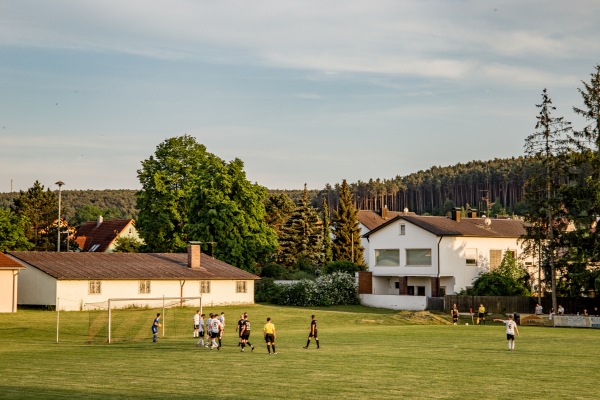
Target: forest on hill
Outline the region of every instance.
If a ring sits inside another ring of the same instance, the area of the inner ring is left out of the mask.
[[[401,177],[371,179],[367,182],[360,181],[349,184],[356,208],[366,210],[378,210],[386,206],[392,211],[400,211],[406,208],[418,214],[444,215],[449,207],[472,207],[486,213],[493,203],[511,213],[520,214],[519,207],[524,195],[523,185],[528,175],[527,159],[523,157],[504,159],[496,159],[488,161],[473,161],[444,167],[436,166]],[[100,210],[105,218],[136,218],[138,213],[135,196],[136,190],[62,190],[62,214],[73,226],[98,217],[92,214]],[[322,206],[322,198],[326,198],[331,211],[337,210],[339,203],[339,193],[341,182],[334,185],[327,184],[322,190],[309,190],[309,196],[314,207],[320,210]],[[303,189],[296,190],[268,190],[272,194],[285,194],[296,204],[302,196]],[[9,208],[19,193],[0,193],[0,208]]]

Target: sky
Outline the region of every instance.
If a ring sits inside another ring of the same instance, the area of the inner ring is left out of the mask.
[[[559,115],[579,129],[586,124],[571,109],[583,106],[579,90],[600,61],[600,2],[579,0],[359,0],[252,0],[127,0],[9,0],[0,2],[0,192],[27,190],[37,180],[47,188],[57,189],[56,181],[64,181],[63,190],[110,189],[140,189],[137,170],[165,139],[188,134],[226,162],[238,158],[244,162],[247,179],[271,189],[321,189],[330,184],[392,178],[439,166],[523,155],[524,139],[534,131],[542,90],[546,87]]]

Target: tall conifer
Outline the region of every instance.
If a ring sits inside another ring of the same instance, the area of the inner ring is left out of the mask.
[[[361,244],[360,235],[360,229],[357,217],[357,211],[354,206],[350,190],[346,180],[343,180],[339,195],[339,208],[332,221],[332,230],[335,237],[333,240],[333,259],[336,261],[350,261],[359,264],[364,264],[363,254],[364,250]]]

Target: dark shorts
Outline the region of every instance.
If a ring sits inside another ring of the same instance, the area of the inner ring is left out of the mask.
[[[210,335],[210,337],[213,338],[218,338],[219,336],[219,332],[212,332],[211,330]]]
[[[458,321],[458,316],[456,315],[453,316],[453,321],[456,322]]]
[[[265,337],[265,342],[268,343],[274,343],[275,339],[274,340],[274,335],[272,334],[266,334]]]
[[[309,337],[316,337],[314,338],[318,337],[318,334],[316,329],[315,328],[314,333],[312,332],[309,333]]]
[[[244,332],[241,336],[242,340],[248,340],[250,335],[250,332]]]
[[[205,332],[202,330],[199,331],[199,336],[202,337],[204,337],[205,336]]]
[[[485,313],[479,313],[478,316],[478,318],[483,319],[485,318]]]
[[[199,329],[199,324],[194,324],[193,327],[195,330],[198,329]]]
[[[507,334],[507,340],[514,340],[514,334]]]
[[[151,329],[153,334],[156,334],[158,331],[158,327],[154,326],[152,326]]]

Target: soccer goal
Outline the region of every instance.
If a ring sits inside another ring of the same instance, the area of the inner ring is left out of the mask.
[[[198,309],[202,311],[202,297],[161,297],[159,298],[111,298],[104,302],[92,303],[86,303],[84,306],[88,313],[88,343],[96,343],[101,342],[106,343],[136,341],[143,341],[151,337],[150,329],[157,313],[161,313],[161,327],[159,331],[161,337],[173,337],[184,336],[192,331],[193,316]]]

